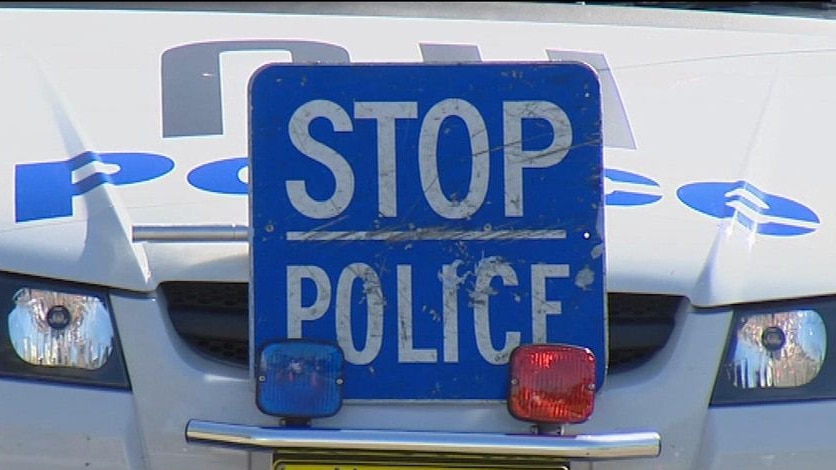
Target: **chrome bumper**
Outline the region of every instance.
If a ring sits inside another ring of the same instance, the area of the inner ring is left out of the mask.
[[[294,429],[278,427],[263,427],[192,420],[186,426],[186,441],[214,444],[287,450],[304,449],[314,450],[400,452],[439,454],[454,454],[468,456],[491,456],[569,459],[614,459],[658,456],[661,448],[661,436],[655,432],[645,432],[566,436],[425,432],[362,430]]]

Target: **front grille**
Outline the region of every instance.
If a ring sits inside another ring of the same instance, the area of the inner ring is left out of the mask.
[[[682,301],[682,297],[645,294],[608,293],[609,337],[609,373],[616,373],[639,366],[652,356],[666,344],[675,324],[675,315]]]
[[[162,292],[166,299],[171,320],[176,331],[192,348],[210,358],[231,364],[247,366],[249,350],[248,295],[248,284],[241,283],[169,282],[162,285]]]
[[[193,349],[215,360],[246,367],[248,363],[248,283],[169,282],[161,286],[175,330]],[[609,363],[610,373],[617,373],[640,365],[665,345],[674,326],[675,315],[682,299],[674,296],[618,293],[609,293],[608,298],[609,326]]]

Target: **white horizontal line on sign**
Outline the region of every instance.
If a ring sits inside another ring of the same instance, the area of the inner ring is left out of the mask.
[[[479,231],[465,231],[430,229],[420,229],[407,231],[290,231],[286,233],[288,241],[387,241],[391,242],[404,241],[417,241],[426,240],[430,241],[455,240],[473,241],[482,240],[557,240],[566,238],[566,230],[501,230]]]

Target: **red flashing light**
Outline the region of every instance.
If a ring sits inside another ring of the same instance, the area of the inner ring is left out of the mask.
[[[537,344],[520,346],[512,353],[510,361],[511,383],[508,404],[510,413],[516,418],[526,421],[546,423],[579,423],[588,419],[594,409],[595,377],[595,356],[589,349],[567,345]]]

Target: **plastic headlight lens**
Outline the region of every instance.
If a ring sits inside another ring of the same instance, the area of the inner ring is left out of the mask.
[[[827,332],[821,317],[817,312],[810,310],[795,311],[767,314],[755,314],[743,316],[738,322],[734,339],[734,347],[730,349],[726,365],[732,375],[731,380],[733,386],[740,389],[798,387],[810,383],[819,373],[824,362],[827,346]]]
[[[40,366],[77,368],[91,370],[99,369],[105,365],[113,351],[114,333],[109,314],[102,300],[97,297],[45,290],[22,288],[14,296],[14,307],[8,317],[8,326],[9,336],[15,352],[19,358],[30,364]]]
[[[735,311],[723,361],[720,366],[712,398],[712,405],[722,405],[836,398],[836,362],[828,358],[828,337],[836,332],[836,302],[832,298],[821,300],[793,301],[760,306],[742,307]]]

